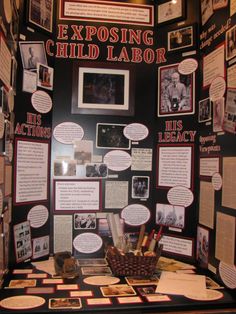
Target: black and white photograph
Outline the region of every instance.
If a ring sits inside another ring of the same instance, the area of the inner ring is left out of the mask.
[[[226,33],[226,60],[229,60],[236,56],[236,26],[231,27]]]
[[[194,26],[192,25],[186,27],[173,30],[169,32],[168,33],[168,51],[173,51],[180,50],[193,47],[195,44],[195,33]]]
[[[19,45],[23,67],[23,68],[27,70],[37,70],[37,64],[40,63],[46,65],[47,65],[47,61],[44,43],[43,41],[34,41],[30,42],[26,41],[21,41],[20,43],[19,41]]]
[[[199,123],[204,122],[210,121],[212,119],[211,116],[211,103],[210,98],[207,98],[200,101],[199,102],[199,106],[198,121]]]
[[[73,82],[72,105],[72,114],[93,114],[112,115],[129,116],[134,114],[134,76],[131,70],[130,71],[131,66],[124,65],[116,68],[115,67],[111,68],[104,64],[98,63],[97,67],[93,66],[82,66],[81,63],[75,63],[73,67]]]
[[[213,14],[213,5],[212,0],[201,0],[201,9],[202,25],[204,25],[206,23]]]
[[[28,0],[28,22],[33,24],[33,25],[38,27],[49,32],[52,32],[53,24],[53,0]]]
[[[74,142],[74,158],[77,162],[78,165],[84,165],[91,162],[93,151],[93,141],[83,140],[79,140]]]
[[[82,214],[74,214],[74,229],[96,229],[96,214],[92,213],[87,213],[89,214],[84,213]]]
[[[37,85],[42,88],[50,90],[53,90],[53,81],[54,69],[48,66],[43,64],[37,63]]]
[[[132,179],[132,198],[145,198],[145,199],[149,197],[149,177],[145,176],[133,176]]]
[[[124,124],[114,124],[102,123],[98,123],[96,127],[96,147],[98,148],[111,149],[122,149],[126,150],[130,149],[130,140],[125,137],[123,132],[126,125]]]
[[[224,8],[228,5],[228,0],[213,0],[213,9],[215,10],[219,9]]]
[[[197,229],[197,245],[196,258],[202,267],[207,267],[208,263],[209,247],[209,230],[200,226],[198,226]]]
[[[77,164],[76,160],[62,159],[56,159],[54,162],[54,176],[76,176],[76,164]]]
[[[219,132],[223,131],[223,127],[224,111],[224,107],[225,101],[224,97],[223,97],[213,101],[212,100],[213,114],[213,132]]]
[[[82,307],[81,303],[81,299],[79,298],[52,298],[54,299],[49,299],[49,309],[79,309]]]
[[[86,178],[106,178],[108,175],[108,168],[106,164],[102,163],[90,163],[92,164],[87,164],[85,165],[86,171]]]
[[[156,224],[165,226],[178,228],[183,229],[185,225],[185,208],[182,206],[173,205],[169,204],[165,204],[157,203],[156,206]]]
[[[178,64],[173,64],[167,66],[159,67],[158,72],[158,80],[159,84],[158,93],[158,106],[157,110],[158,116],[167,116],[184,115],[193,114],[195,111],[195,96],[194,92],[195,88],[195,72],[185,75],[179,73],[178,68]]]
[[[185,0],[178,0],[174,1],[170,0],[166,1],[162,1],[161,2],[157,7],[157,23],[159,24],[172,22],[176,22],[182,19],[184,19],[185,15]]]

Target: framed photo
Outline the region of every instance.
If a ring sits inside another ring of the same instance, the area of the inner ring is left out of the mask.
[[[28,0],[28,8],[27,13],[28,11],[28,17],[27,19],[29,23],[30,24],[48,32],[52,33],[53,27],[53,0]]]
[[[186,13],[186,1],[184,0],[176,0],[175,3],[171,0],[160,0],[162,1],[158,1],[157,9],[157,24],[164,24],[172,22],[176,22],[185,19]]]
[[[111,149],[121,149],[126,150],[130,149],[130,140],[125,137],[123,132],[126,125],[124,124],[117,124],[101,123],[97,123],[96,128],[96,147],[98,148]]]
[[[170,65],[159,67],[158,72],[158,80],[159,84],[158,91],[158,104],[157,113],[159,117],[167,116],[186,115],[190,114],[194,114],[195,110],[195,72],[185,75],[179,73],[178,68],[178,63]]]
[[[21,41],[20,43],[19,41],[19,45],[23,67],[23,68],[27,70],[37,70],[37,64],[40,63],[46,65],[47,65],[47,61],[44,43],[43,41],[31,41],[33,42],[25,41]]]
[[[185,50],[190,48],[194,48],[196,45],[196,25],[190,25],[185,27],[173,30],[169,32],[168,33],[168,50],[169,52],[179,50]]]
[[[212,118],[211,108],[212,102],[211,104],[210,98],[206,98],[200,101],[199,102],[198,122],[200,123],[210,121]]]
[[[156,206],[156,224],[159,225],[183,229],[185,226],[185,207],[176,205],[166,204],[157,203]]]
[[[208,264],[209,248],[209,230],[201,226],[198,226],[197,229],[197,243],[196,254],[196,258],[201,267],[206,267],[206,269]]]
[[[231,27],[226,33],[226,60],[229,60],[236,56],[236,26]]]
[[[213,14],[213,5],[212,0],[201,0],[201,9],[202,25],[204,25],[206,23]]]
[[[37,63],[37,85],[42,88],[48,89],[49,90],[53,90],[53,79],[54,69],[46,65],[39,63]]]
[[[81,65],[81,63],[74,63],[73,75],[72,114],[82,113],[87,114],[117,115],[124,116],[132,116],[134,113],[134,74],[130,66],[123,65],[116,66],[112,64],[112,68],[107,65],[102,63]]]
[[[139,198],[137,199],[145,198],[145,199],[149,197],[149,179],[151,179],[147,176],[133,176],[132,179],[132,198]]]

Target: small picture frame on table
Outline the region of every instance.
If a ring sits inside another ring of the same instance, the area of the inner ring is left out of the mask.
[[[172,30],[167,33],[168,37],[168,52],[179,51],[185,51],[191,49],[195,49],[196,47],[196,26],[197,25],[193,24],[184,27]]]
[[[34,28],[36,27],[37,29],[51,33],[52,33],[53,29],[53,11],[54,7],[53,5],[54,1],[52,0],[27,0],[27,23]]]
[[[160,0],[162,1],[158,1],[157,10],[157,25],[161,25],[169,23],[177,22],[185,19],[186,15],[186,0],[174,0],[176,1],[170,0]]]

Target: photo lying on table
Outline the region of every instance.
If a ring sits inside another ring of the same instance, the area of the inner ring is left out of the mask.
[[[136,293],[134,289],[130,286],[126,284],[120,284],[116,285],[111,285],[106,287],[102,287],[100,288],[102,293],[104,297],[121,296],[129,296],[136,295]]]
[[[82,267],[81,270],[82,274],[85,275],[111,275],[112,273],[110,267],[104,266],[95,266],[93,267]]]
[[[156,224],[161,225],[183,229],[185,224],[185,208],[182,206],[178,206],[169,204],[165,204],[157,203],[156,206]]]
[[[28,21],[29,23],[34,25],[43,30],[50,32],[52,32],[53,22],[53,0],[39,0],[41,1],[35,0],[28,0]]]
[[[81,303],[81,299],[79,298],[52,298],[54,299],[49,299],[49,308],[52,309],[67,309],[69,308],[74,309],[78,309],[82,307]]]
[[[158,116],[171,116],[182,115],[193,114],[195,110],[195,96],[194,92],[195,80],[195,73],[184,75],[179,73],[178,68],[178,64],[173,64],[166,66],[160,67],[158,70],[158,80],[159,84],[158,93],[158,105],[157,112]]]

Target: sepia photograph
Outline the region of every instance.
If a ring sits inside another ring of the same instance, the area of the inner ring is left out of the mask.
[[[25,41],[21,41],[20,40],[19,45],[23,67],[23,68],[27,70],[37,70],[37,64],[40,63],[46,65],[47,65],[47,61],[45,49],[43,41],[35,41],[31,42]]]
[[[158,72],[158,80],[159,84],[158,93],[158,105],[157,112],[159,117],[165,116],[186,115],[195,113],[195,96],[194,92],[195,88],[195,72],[185,75],[179,73],[178,68],[178,64],[173,64],[171,65],[159,67]]]
[[[104,297],[121,296],[129,296],[136,295],[136,293],[134,289],[130,286],[126,284],[120,284],[116,285],[111,285],[106,287],[102,287],[100,288],[102,293]]]
[[[84,165],[91,162],[93,151],[93,142],[88,140],[79,140],[74,142],[74,160],[76,160],[77,164],[80,165]]]
[[[169,52],[173,51],[180,50],[193,47],[195,44],[195,37],[194,26],[192,25],[182,28],[181,28],[168,32],[168,50]]]
[[[169,204],[165,204],[157,203],[156,206],[156,224],[165,226],[178,228],[183,229],[185,225],[185,208],[182,206],[173,205]]]
[[[132,198],[148,198],[149,196],[149,180],[150,178],[146,176],[133,176],[132,179]]]
[[[95,229],[96,227],[96,214],[91,213],[87,214],[83,213],[85,214],[74,214],[74,229]]]
[[[103,276],[108,275],[112,275],[112,273],[110,267],[104,266],[92,266],[88,267],[81,267],[82,276],[83,275],[89,275],[87,276],[93,275],[91,276],[97,275],[101,275]]]
[[[81,303],[81,299],[79,298],[52,298],[54,299],[49,299],[49,308],[52,309],[79,309],[82,307]]]
[[[38,27],[49,32],[52,32],[53,24],[53,0],[28,0],[28,22],[32,23],[33,25]]]
[[[105,148],[112,149],[122,149],[126,150],[130,149],[130,140],[125,137],[123,132],[126,125],[124,124],[113,124],[103,123],[99,123],[97,124],[96,133],[96,147],[98,148],[102,148],[107,149]]]
[[[54,69],[48,66],[43,64],[37,63],[37,85],[42,88],[48,89],[49,90],[53,90],[53,79]]]
[[[236,26],[231,27],[226,33],[226,60],[229,60],[236,56]]]
[[[198,122],[200,123],[210,121],[212,119],[211,116],[211,103],[210,98],[207,98],[200,101],[199,102]]]
[[[212,0],[201,0],[201,9],[202,25],[204,25],[206,23],[213,14],[213,5]]]
[[[163,1],[161,2],[163,3],[158,4],[157,11],[157,23],[159,24],[171,22],[176,22],[182,19],[184,19],[185,15],[185,0],[178,0],[174,1],[170,0],[166,1],[167,0]]]

